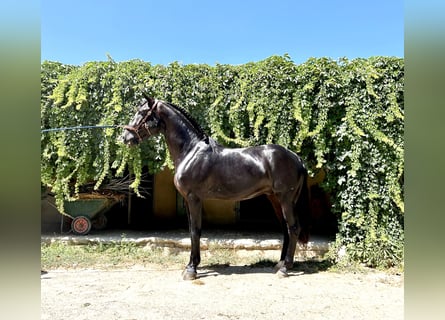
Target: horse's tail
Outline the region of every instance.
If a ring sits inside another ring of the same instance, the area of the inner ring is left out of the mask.
[[[308,175],[307,170],[304,170],[304,175],[302,188],[299,196],[295,205],[294,209],[296,213],[298,220],[301,229],[299,234],[298,241],[303,244],[307,243],[309,239],[310,230],[311,226],[311,218],[310,205],[309,192],[307,182]]]

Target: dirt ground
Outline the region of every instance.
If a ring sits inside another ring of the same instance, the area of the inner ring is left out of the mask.
[[[61,270],[51,270],[41,276],[41,319],[93,319],[97,320],[124,319],[207,319],[343,319],[403,319],[403,275],[392,275],[381,272],[371,271],[364,273],[340,273],[329,271],[306,272],[295,271],[287,278],[280,278],[273,274],[271,267],[245,266],[204,266],[199,269],[199,279],[192,281],[183,281],[180,269],[164,270],[159,266],[134,266],[128,269],[95,270],[91,269]]]

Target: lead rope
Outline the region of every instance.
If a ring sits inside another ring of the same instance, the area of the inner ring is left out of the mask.
[[[74,130],[79,129],[92,129],[109,128],[113,128],[124,127],[126,126],[118,125],[99,125],[95,126],[89,125],[91,126],[83,126],[65,127],[58,128],[42,129],[41,131],[42,133],[58,131]]]

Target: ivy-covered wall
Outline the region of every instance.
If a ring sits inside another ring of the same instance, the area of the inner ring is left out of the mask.
[[[404,60],[399,58],[383,57],[349,60],[345,59],[313,58],[297,66],[287,55],[271,57],[263,61],[241,65],[182,65],[176,62],[167,66],[155,65],[139,60],[117,63],[113,61],[87,63],[82,66],[70,66],[55,62],[42,62],[42,70],[41,129],[83,125],[127,124],[134,113],[144,91],[157,98],[185,107],[211,136],[226,146],[243,146],[268,143],[280,144],[300,154],[312,173],[323,167],[328,173],[322,186],[332,195],[333,210],[339,219],[340,229],[335,248],[345,247],[348,257],[372,266],[385,266],[398,265],[403,260],[404,224],[403,177],[404,169],[403,150],[404,122]],[[62,131],[41,134],[42,157],[41,174],[42,184],[50,186],[61,204],[63,199],[75,195],[81,185],[94,181],[97,189],[109,177],[120,176],[127,170],[135,174],[134,188],[138,185],[142,167],[146,165],[153,174],[170,162],[162,136],[151,139],[137,148],[128,148],[117,141],[122,129],[105,129]]]

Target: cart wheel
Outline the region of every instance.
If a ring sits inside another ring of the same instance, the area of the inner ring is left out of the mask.
[[[71,224],[72,229],[76,234],[83,235],[87,234],[90,230],[92,225],[91,226],[91,222],[89,218],[85,216],[79,216],[74,218]]]
[[[102,230],[106,228],[107,224],[107,219],[105,215],[102,214],[97,217],[97,218],[92,221],[92,227],[97,230]]]

